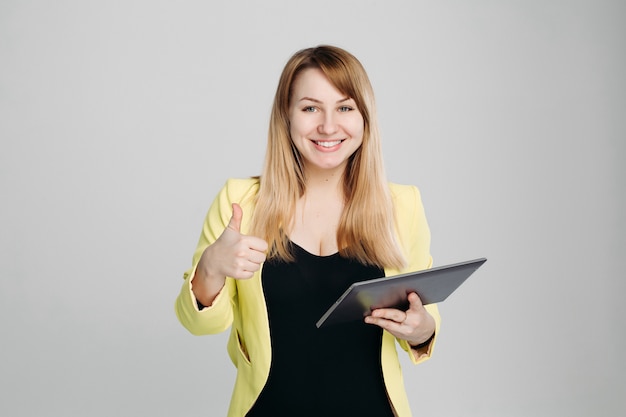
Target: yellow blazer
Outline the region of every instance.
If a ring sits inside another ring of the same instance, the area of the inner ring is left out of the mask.
[[[232,326],[227,348],[229,355],[237,370],[237,376],[228,414],[232,417],[243,417],[253,405],[265,384],[269,374],[271,359],[271,347],[268,316],[262,288],[260,270],[249,280],[237,280],[227,277],[225,286],[210,307],[199,310],[192,290],[191,281],[200,258],[205,249],[217,239],[226,227],[232,214],[231,203],[236,202],[241,205],[244,215],[240,232],[245,234],[249,229],[250,218],[254,208],[254,199],[259,187],[258,179],[229,179],[212,204],[207,214],[197,248],[193,257],[192,268],[184,273],[185,281],[175,303],[176,314],[182,325],[195,335],[217,334]],[[418,189],[413,186],[389,184],[397,219],[397,235],[408,262],[406,270],[385,269],[386,276],[429,268],[433,264],[430,252],[430,233]],[[386,389],[397,416],[406,417],[411,415],[395,343],[396,338],[384,330],[382,339],[381,362]],[[434,347],[440,324],[440,319],[436,304],[425,306],[436,322],[435,337],[429,345],[419,352],[410,349],[406,341],[397,339],[402,349],[408,352],[413,363],[417,364],[429,358]]]

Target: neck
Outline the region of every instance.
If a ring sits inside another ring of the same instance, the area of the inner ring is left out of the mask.
[[[344,169],[328,170],[307,170],[305,184],[306,182],[306,194],[333,193],[342,194],[343,186],[343,177]]]

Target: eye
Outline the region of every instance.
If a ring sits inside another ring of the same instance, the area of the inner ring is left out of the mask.
[[[317,109],[313,106],[307,106],[302,109],[303,112],[315,112],[316,110]]]
[[[342,106],[337,110],[340,112],[348,112],[354,110],[354,108],[349,106]]]

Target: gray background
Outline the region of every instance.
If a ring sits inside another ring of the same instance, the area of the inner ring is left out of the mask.
[[[403,359],[407,389],[416,416],[622,416],[626,411],[624,341],[624,145],[626,130],[626,3],[619,1],[273,1],[269,2],[149,1],[0,1],[0,398],[0,416],[126,416],[225,415],[235,374],[225,352],[226,335],[193,338],[177,322],[172,309],[209,204],[226,178],[258,175],[264,151],[270,105],[281,67],[295,50],[325,42],[344,47],[358,56],[368,70],[377,95],[389,179],[420,186],[433,234],[435,265],[483,256],[490,258],[485,266],[441,307],[444,323],[434,359],[414,369]]]

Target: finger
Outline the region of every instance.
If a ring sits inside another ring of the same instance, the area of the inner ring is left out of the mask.
[[[266,256],[264,252],[256,251],[251,251],[248,256],[248,260],[253,263],[259,265],[262,263],[266,260]]]
[[[248,272],[253,273],[259,270],[261,265],[258,263],[251,261],[247,261],[241,264],[241,271],[244,272]]]
[[[384,308],[382,309],[377,309],[372,312],[371,316],[377,318],[389,320],[399,323],[404,322],[407,316],[405,312],[397,309]]]
[[[366,323],[376,325],[394,334],[394,335],[403,334],[406,330],[406,326],[401,323],[397,322],[394,320],[390,320],[385,318],[372,316],[368,316],[364,318]]]
[[[264,253],[267,251],[268,247],[268,243],[264,240],[260,238],[252,236],[246,236],[246,243],[247,245],[251,250],[260,252]]]
[[[251,278],[254,274],[256,272],[260,269],[260,264],[245,260],[247,261],[239,261],[236,265],[235,264],[230,272],[226,275],[233,278],[238,279],[247,279]]]
[[[409,306],[409,310],[418,311],[420,311],[423,307],[422,301],[421,300],[417,293],[413,292],[408,295]]]
[[[241,270],[229,275],[231,277],[235,279],[241,280],[242,279],[249,279],[254,276],[255,271],[251,271]]]
[[[235,231],[239,233],[241,228],[241,220],[243,216],[243,212],[241,208],[238,203],[233,203],[232,206],[232,210],[233,210],[231,218],[227,227],[230,229]]]

